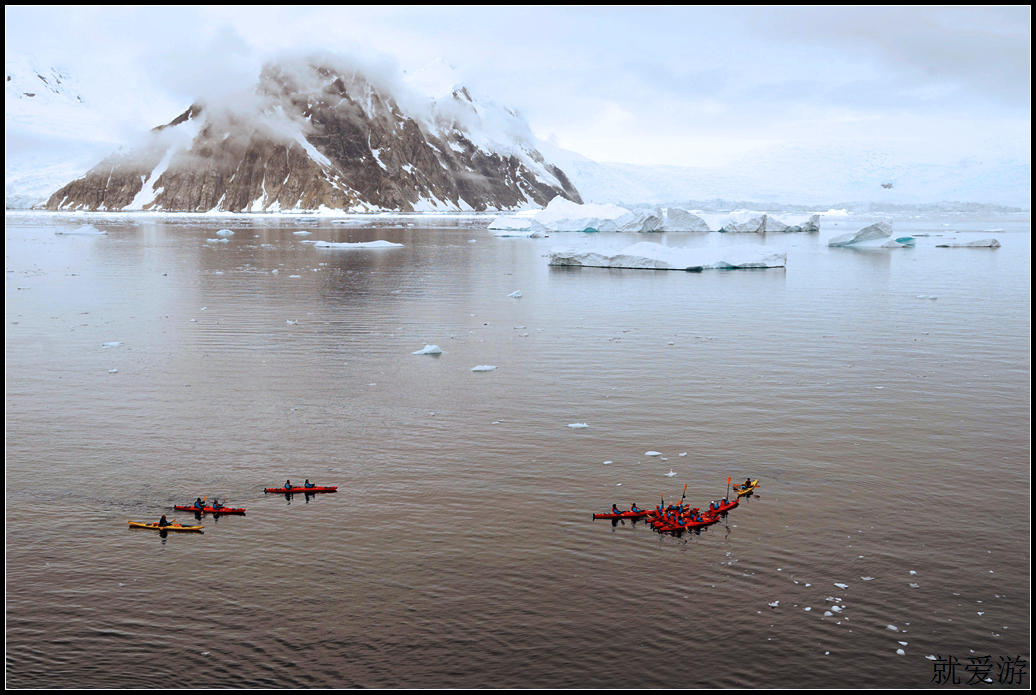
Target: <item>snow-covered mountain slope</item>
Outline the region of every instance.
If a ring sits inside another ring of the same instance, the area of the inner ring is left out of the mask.
[[[5,67],[5,194],[7,207],[27,207],[44,201],[61,186],[84,173],[101,158],[118,146],[119,138],[112,128],[109,120],[99,113],[82,93],[77,80],[68,70],[43,65],[30,56],[15,56],[7,59]]]
[[[397,210],[401,211],[515,209],[543,206],[557,195],[579,202],[579,194],[561,169],[545,160],[536,149],[529,127],[516,113],[492,103],[475,100],[463,87],[434,102],[406,92],[405,85],[369,81],[354,67],[332,56],[291,59],[266,66],[253,93],[229,103],[197,103],[167,125],[157,128],[142,146],[114,153],[82,177],[61,188],[46,202],[49,209],[200,211],[353,210]]]

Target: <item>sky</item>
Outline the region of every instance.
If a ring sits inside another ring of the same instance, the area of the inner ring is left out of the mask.
[[[326,50],[356,56],[387,71],[413,72],[431,64],[445,65],[474,93],[519,110],[536,136],[600,162],[728,168],[761,159],[809,165],[831,155],[848,164],[860,160],[947,165],[998,162],[1030,163],[1031,11],[1029,7],[635,8],[545,7],[249,7],[6,7],[5,55],[31,55],[40,63],[62,66],[76,73],[87,96],[111,109],[113,121],[129,132],[168,122],[201,95],[237,92],[254,84],[261,64],[288,51]]]

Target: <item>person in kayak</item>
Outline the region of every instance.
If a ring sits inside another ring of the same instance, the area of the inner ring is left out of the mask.
[[[219,502],[218,498],[214,498],[214,500],[211,506],[213,510],[219,510],[221,509],[225,506]]]
[[[305,488],[311,488],[315,487],[315,485],[311,483],[308,479],[306,479],[304,485]]]
[[[162,515],[161,519],[159,520],[157,524],[160,527],[164,527],[169,526],[172,524],[171,523],[167,521],[166,515]]]
[[[638,513],[642,512],[641,511],[634,502],[631,505],[631,512]]]
[[[616,504],[613,503],[613,508],[612,506],[611,514],[615,515],[617,516],[622,514],[622,512],[618,509]]]
[[[196,500],[194,504],[194,507],[199,510],[204,509],[204,502],[200,499],[202,498],[196,498]]]
[[[751,487],[752,482],[750,478],[746,478],[746,480],[743,486],[742,485],[742,489],[746,489]]]
[[[291,485],[290,480],[287,480],[284,486],[285,489],[288,490],[292,489],[293,486]]]

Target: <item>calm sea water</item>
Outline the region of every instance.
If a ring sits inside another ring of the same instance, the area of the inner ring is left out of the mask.
[[[298,219],[7,214],[6,222],[6,670],[8,687],[923,687],[933,683],[933,658],[1030,658],[1030,218],[899,217],[896,234],[925,234],[914,249],[863,251],[827,248],[826,238],[870,224],[871,217],[825,218],[819,235],[656,235],[650,239],[685,246],[761,243],[788,251],[787,269],[699,273],[549,268],[545,256],[553,244],[631,244],[644,236],[554,234],[548,239],[495,239],[484,228],[487,218],[376,218],[374,225]],[[726,494],[727,479],[759,478],[763,486],[721,524],[679,537],[661,536],[643,524],[591,521],[592,512],[681,498],[701,506]],[[247,517],[204,518],[204,535],[129,530],[126,520],[194,519],[171,508],[204,495],[247,508]],[[289,498],[262,492],[289,479],[339,486],[338,494]],[[331,251],[302,241],[397,241],[402,249]],[[937,241],[999,238],[998,249],[936,249]],[[55,235],[86,221],[109,233],[101,237]],[[441,356],[413,356],[426,342],[442,347]],[[236,232],[226,243],[208,243],[224,226]]]

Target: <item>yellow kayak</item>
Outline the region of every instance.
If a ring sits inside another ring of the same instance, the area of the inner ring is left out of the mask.
[[[130,528],[145,528],[150,529],[180,532],[197,532],[202,533],[203,525],[191,526],[186,526],[176,523],[164,526],[160,526],[156,523],[139,522],[130,520],[128,523]]]
[[[745,486],[733,484],[733,488],[737,493],[739,497],[752,493],[756,489],[760,486],[757,478],[751,482],[751,485]]]

